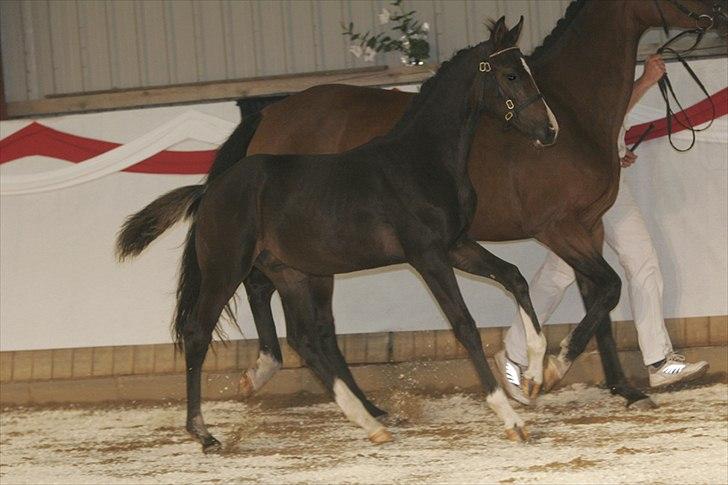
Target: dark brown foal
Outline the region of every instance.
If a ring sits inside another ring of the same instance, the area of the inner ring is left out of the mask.
[[[488,366],[479,334],[460,293],[452,264],[485,274],[490,269],[480,247],[465,236],[477,203],[466,167],[471,141],[483,111],[512,123],[532,138],[551,145],[556,137],[555,121],[531,77],[516,43],[524,19],[510,32],[501,18],[494,26],[490,40],[459,52],[428,81],[400,120],[387,134],[355,149],[336,155],[259,155],[248,157],[205,185],[182,188],[161,197],[127,221],[118,240],[120,257],[137,253],[187,207],[194,215],[183,257],[175,325],[178,338],[184,342],[188,382],[188,430],[210,451],[220,444],[206,429],[200,408],[201,366],[219,316],[241,282],[257,271],[247,285],[256,302],[269,300],[270,290],[255,291],[264,275],[281,295],[289,341],[332,394],[348,419],[362,427],[375,444],[391,440],[391,435],[366,406],[336,347],[331,304],[332,275],[407,262],[421,275],[453,327],[455,335],[469,353],[486,392],[486,400],[503,421],[510,438],[527,439],[523,421],[513,411]],[[522,301],[534,341],[534,379],[540,381],[545,342],[528,297],[524,280],[520,277],[517,297]],[[263,359],[251,381],[255,385],[259,370],[264,374],[274,371],[281,354],[269,332],[261,348],[270,350],[270,361]],[[263,320],[271,317],[265,310],[258,309]]]

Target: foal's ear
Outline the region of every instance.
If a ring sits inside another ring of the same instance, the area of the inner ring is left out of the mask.
[[[508,46],[515,46],[518,42],[522,29],[524,21],[524,17],[520,15],[520,19],[516,26],[511,29],[504,35],[503,42]]]
[[[503,40],[508,33],[507,27],[505,23],[505,16],[502,16],[495,22],[490,26],[491,38],[494,46],[498,46],[502,45]]]

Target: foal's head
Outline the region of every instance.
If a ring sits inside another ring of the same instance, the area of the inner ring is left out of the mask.
[[[504,16],[490,27],[491,35],[489,40],[480,44],[474,48],[480,57],[480,61],[477,67],[481,80],[475,83],[476,95],[481,97],[486,111],[518,129],[527,136],[536,140],[539,145],[550,145],[555,143],[559,128],[555,117],[543,98],[533,78],[522,53],[516,45],[523,25],[523,16],[515,27],[509,30],[506,26]]]

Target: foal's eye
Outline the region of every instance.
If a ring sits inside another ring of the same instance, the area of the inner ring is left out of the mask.
[[[517,75],[515,74],[509,74],[508,73],[507,78],[509,81],[513,81],[517,79]]]

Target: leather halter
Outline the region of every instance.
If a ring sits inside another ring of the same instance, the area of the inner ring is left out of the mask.
[[[507,124],[524,109],[535,102],[544,98],[540,90],[538,93],[526,99],[517,106],[511,98],[506,98],[505,103],[508,110],[504,117]],[[491,72],[492,67],[489,61],[482,61],[479,65],[479,71],[484,72]],[[512,46],[495,52],[489,55],[488,60],[500,54],[510,50],[519,49],[517,46]],[[499,94],[503,95],[500,85],[496,82]]]
[[[657,50],[658,55],[664,52],[672,54],[683,66],[710,102],[712,113],[709,123],[702,128],[695,128],[675,94],[674,90],[666,72],[657,83],[666,106],[666,116],[668,139],[673,149],[680,152],[686,152],[694,146],[696,141],[696,133],[708,129],[712,124],[715,117],[715,106],[710,95],[704,85],[682,56],[693,51],[702,40],[704,35],[714,24],[715,17],[719,16],[727,18],[717,1],[713,2],[713,16],[693,12],[676,0],[665,0],[684,14],[696,21],[696,28],[681,32],[670,38]],[[685,129],[691,132],[691,142],[687,148],[678,148],[672,141],[673,127],[673,119]],[[696,34],[696,39],[691,47],[679,53],[669,46],[683,36]],[[653,0],[660,16],[665,34],[669,36],[669,28],[658,0]],[[686,121],[681,121],[673,110],[670,101],[671,96]],[[700,22],[707,22],[705,25]]]

